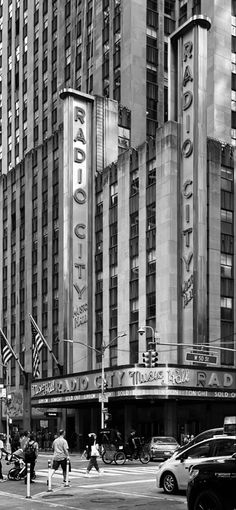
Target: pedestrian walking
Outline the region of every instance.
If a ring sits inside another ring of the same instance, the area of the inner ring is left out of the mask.
[[[14,453],[14,451],[15,451],[20,448],[20,435],[18,429],[18,427],[14,427],[13,430],[11,438],[11,452]]]
[[[8,453],[4,447],[4,443],[2,439],[3,439],[3,434],[0,434],[0,482],[6,481],[5,480],[3,476],[2,469],[2,453],[6,453],[4,454],[8,455]]]
[[[38,444],[35,440],[35,437],[33,433],[29,433],[29,437],[24,446],[23,453],[24,453],[25,465],[30,464],[30,482],[34,484],[34,482],[33,478],[35,477],[35,465],[38,454]],[[27,476],[25,479],[25,483],[27,483]]]
[[[55,439],[54,440],[52,444],[53,452],[53,458],[52,471],[50,475],[48,476],[52,477],[57,469],[61,466],[63,473],[63,481],[66,482],[66,473],[67,459],[69,459],[69,449],[67,440],[65,438],[65,430],[61,429],[59,432],[59,436]]]
[[[87,435],[89,438],[88,443],[86,446],[87,453],[87,457],[89,461],[87,468],[86,475],[84,476],[90,476],[90,472],[93,467],[94,467],[100,476],[102,473],[98,465],[98,458],[100,455],[99,449],[99,445],[97,442],[97,436],[95,433],[91,433]]]
[[[29,438],[30,434],[30,432],[28,431],[24,431],[24,432],[20,434],[20,447],[24,452],[24,449],[25,445]]]

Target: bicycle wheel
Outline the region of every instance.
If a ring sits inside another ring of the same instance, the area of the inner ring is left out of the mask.
[[[20,468],[16,467],[14,467],[10,469],[7,476],[9,480],[17,480],[21,479],[19,477]]]
[[[151,458],[150,454],[148,450],[143,449],[140,453],[139,458],[140,462],[144,464],[146,464],[150,462]]]
[[[102,461],[106,464],[111,464],[113,462],[114,458],[114,452],[108,451],[104,451],[102,455]]]
[[[114,457],[115,464],[119,465],[123,465],[125,463],[126,459],[125,453],[121,451],[120,451],[116,453]]]

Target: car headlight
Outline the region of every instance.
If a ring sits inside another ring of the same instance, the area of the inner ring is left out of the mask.
[[[199,472],[199,469],[195,469],[193,465],[192,468],[191,466],[189,470],[190,476],[190,480],[192,480],[196,478]]]

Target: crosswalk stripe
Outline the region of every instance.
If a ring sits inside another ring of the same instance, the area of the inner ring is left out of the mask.
[[[126,468],[123,467],[119,468],[113,468],[107,469],[101,468],[102,473],[107,476],[112,476],[116,475],[120,476],[125,475],[142,475],[146,473],[151,474],[156,474],[156,469],[149,467],[151,468]],[[73,469],[69,474],[69,478],[72,479],[85,476],[86,472],[86,469]],[[39,476],[46,477],[48,476],[48,469],[43,469],[39,470],[35,473]],[[62,471],[57,471],[53,476],[54,479],[61,478],[62,476]],[[93,469],[91,472],[91,476],[97,476],[97,474]]]

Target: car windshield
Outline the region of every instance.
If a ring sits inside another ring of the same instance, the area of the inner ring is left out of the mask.
[[[175,439],[172,437],[154,437],[153,439],[153,443],[158,444],[175,444],[177,443]]]

